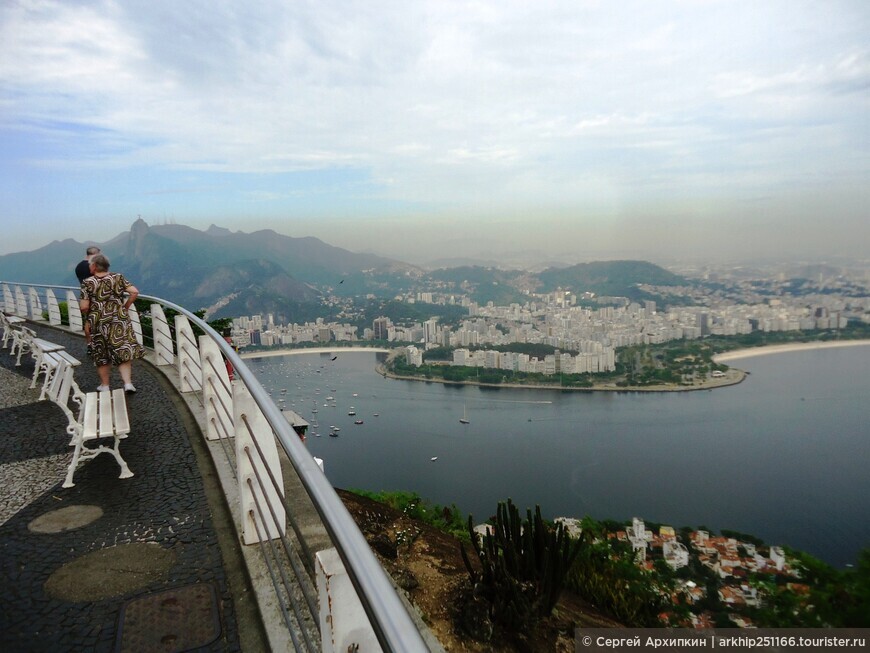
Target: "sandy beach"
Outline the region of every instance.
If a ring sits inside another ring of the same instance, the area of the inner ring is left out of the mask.
[[[368,347],[336,347],[334,348],[302,348],[264,351],[240,353],[240,358],[244,359],[281,356],[300,354],[320,354],[324,353],[337,355],[343,352],[377,352],[388,353],[390,350],[382,348]]]
[[[850,340],[783,344],[749,348],[731,351],[715,355],[712,360],[717,363],[729,363],[735,360],[757,356],[808,350],[870,345],[870,340]]]

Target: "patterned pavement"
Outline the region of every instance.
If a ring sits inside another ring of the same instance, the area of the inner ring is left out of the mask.
[[[71,456],[64,414],[51,401],[38,401],[39,391],[28,388],[34,366],[30,357],[16,368],[7,348],[0,351],[0,651],[241,651],[237,614],[202,476],[190,440],[189,427],[157,375],[161,374],[144,362],[134,363],[134,382],[140,392],[127,398],[132,431],[120,448],[135,476],[119,480],[116,460],[107,454],[78,466],[73,489],[60,487]],[[85,392],[96,389],[97,373],[86,357],[83,339],[40,324],[35,327],[40,337],[65,346],[83,364],[76,369],[76,381]],[[120,387],[120,379],[114,371],[112,387]]]

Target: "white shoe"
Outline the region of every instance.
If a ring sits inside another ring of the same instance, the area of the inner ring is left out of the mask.
[[[124,385],[124,389],[126,393],[135,393],[136,389],[132,383],[127,383]]]
[[[108,385],[100,385],[96,388],[98,392],[110,391],[110,386]]]

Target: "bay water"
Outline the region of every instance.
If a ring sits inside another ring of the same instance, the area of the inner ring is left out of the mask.
[[[708,391],[653,393],[574,392],[554,390],[490,388],[387,379],[375,372],[384,353],[331,351],[247,360],[275,401],[312,422],[307,443],[310,453],[324,460],[326,475],[335,488],[412,491],[437,504],[454,505],[480,523],[495,513],[498,502],[511,498],[521,511],[539,504],[546,519],[561,516],[624,520],[636,517],[662,524],[735,530],[803,550],[839,568],[855,562],[859,551],[870,544],[870,346],[819,349],[745,358],[731,364],[751,373],[742,384]],[[328,436],[331,426],[338,427],[337,437]],[[466,413],[469,424],[458,421]]]

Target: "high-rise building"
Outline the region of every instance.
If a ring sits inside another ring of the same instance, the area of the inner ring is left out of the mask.
[[[386,317],[378,317],[373,322],[373,336],[375,340],[388,340],[388,330],[390,326],[390,320]]]
[[[424,335],[424,341],[428,343],[433,342],[437,342],[438,327],[437,322],[437,318],[431,318],[423,323]]]

